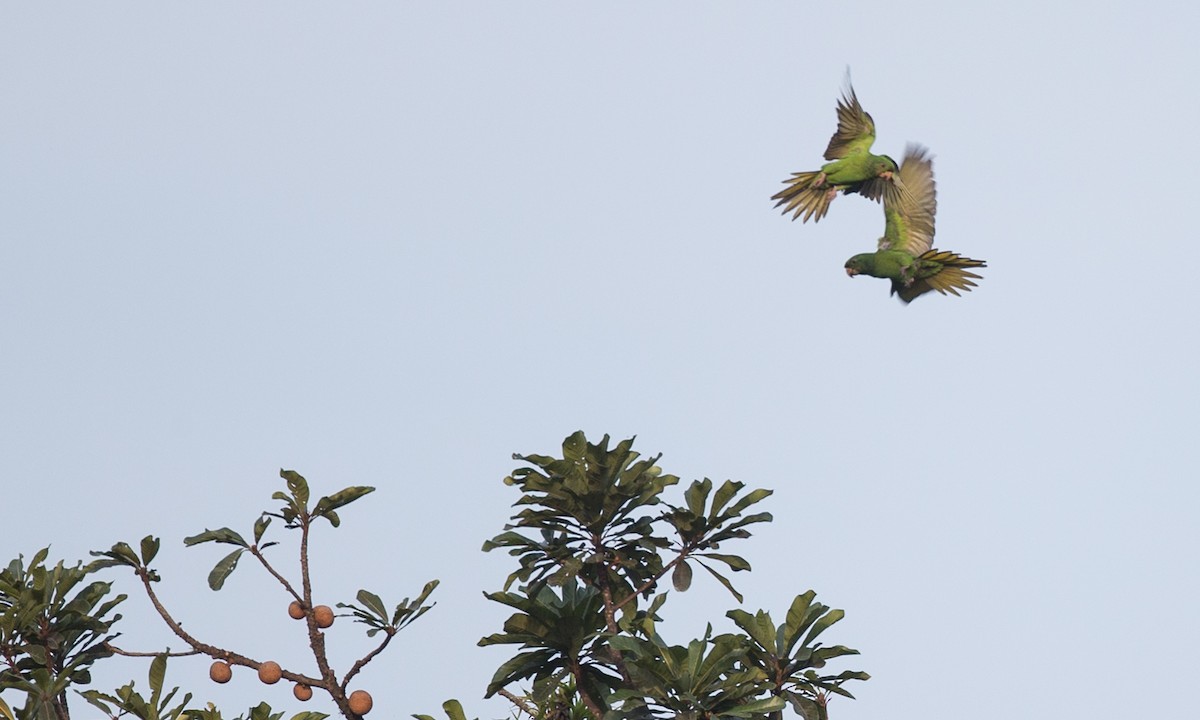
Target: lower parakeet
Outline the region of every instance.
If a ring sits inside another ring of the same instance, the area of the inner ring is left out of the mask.
[[[862,274],[891,280],[891,293],[898,295],[905,304],[931,290],[957,295],[976,286],[972,280],[982,278],[968,269],[986,267],[986,262],[965,257],[952,252],[932,249],[936,209],[936,186],[932,169],[932,158],[927,149],[918,145],[909,145],[898,174],[903,190],[891,189],[884,194],[885,234],[879,239],[877,252],[854,255],[845,264],[846,273],[851,277]]]

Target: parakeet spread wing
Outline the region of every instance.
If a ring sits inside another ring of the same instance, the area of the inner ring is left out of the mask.
[[[772,196],[785,215],[791,213],[793,220],[798,219],[818,221],[828,212],[831,202],[840,194],[860,194],[877,202],[898,183],[898,166],[893,159],[885,155],[875,155],[869,152],[875,138],[875,127],[871,116],[865,112],[859,102],[847,76],[846,85],[837,106],[838,126],[825,152],[827,163],[818,170],[793,173],[791,178],[784,181],[786,187]]]
[[[854,155],[867,153],[875,140],[875,127],[872,117],[861,106],[847,77],[847,87],[837,105],[838,127],[836,132],[832,137],[824,155],[825,160],[830,161]]]
[[[901,250],[917,257],[931,249],[935,230],[936,198],[936,183],[933,176],[932,157],[927,148],[911,143],[906,149],[906,153],[898,173],[899,183],[885,185],[883,189],[884,208],[886,223],[884,236],[879,239],[879,250]]]

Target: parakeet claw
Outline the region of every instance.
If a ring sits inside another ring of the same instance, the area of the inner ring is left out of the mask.
[[[824,186],[826,182],[827,178],[826,174],[823,172],[819,172],[816,177],[813,183],[813,188],[820,188]]]

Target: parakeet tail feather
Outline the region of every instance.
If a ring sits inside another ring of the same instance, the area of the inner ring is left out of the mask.
[[[791,179],[784,181],[789,186],[770,198],[777,201],[776,207],[783,206],[783,214],[793,213],[793,221],[803,215],[802,222],[806,222],[811,218],[815,223],[825,216],[836,193],[836,189],[828,185],[818,188],[814,186],[823,174],[819,172],[795,172]]]
[[[952,252],[932,249],[917,257],[917,262],[928,267],[941,266],[927,276],[919,278],[906,287],[902,282],[893,281],[892,292],[900,296],[901,300],[907,303],[924,293],[935,290],[942,294],[960,295],[959,291],[968,292],[977,285],[974,281],[983,277],[967,269],[986,267],[986,262],[965,257]]]

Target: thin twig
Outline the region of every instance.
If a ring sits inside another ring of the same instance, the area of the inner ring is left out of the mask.
[[[115,654],[128,657],[156,657],[160,656],[173,657],[183,657],[204,654],[200,651],[194,649],[189,651],[177,652],[164,651],[160,652],[146,652],[128,651],[111,644],[112,643],[105,643],[106,647]]]
[[[512,693],[504,689],[501,689],[497,692],[514,704],[521,711],[533,718],[537,717],[537,708],[529,704],[527,700]]]
[[[349,671],[345,675],[341,684],[341,688],[345,691],[351,679],[363,669],[371,660],[385,649],[395,635],[395,631],[390,628],[385,631],[386,635],[380,645],[356,662]]]
[[[288,580],[274,569],[262,554],[260,549],[257,545],[253,545],[248,549],[252,554],[272,576],[276,578],[297,601],[304,603],[304,599],[301,595],[297,593]]]

